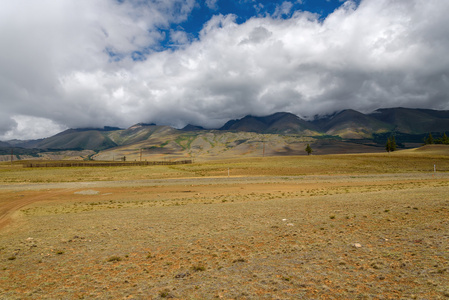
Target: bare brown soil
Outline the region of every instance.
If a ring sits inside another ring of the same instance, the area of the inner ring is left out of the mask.
[[[0,278],[0,297],[7,299],[93,299],[161,299],[165,298],[192,299],[441,299],[449,297],[449,173],[408,173],[404,174],[356,174],[300,176],[257,176],[147,179],[112,181],[29,183],[16,182],[0,184],[0,259],[2,267]]]

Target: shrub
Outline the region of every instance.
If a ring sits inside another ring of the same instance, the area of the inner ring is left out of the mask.
[[[170,294],[170,290],[169,289],[165,289],[159,292],[159,296],[162,298],[172,298],[174,297]]]
[[[115,262],[122,261],[122,258],[118,256],[113,256],[107,259],[109,260],[106,261],[111,262]]]
[[[193,266],[193,270],[198,272],[199,271],[204,271],[207,269],[203,266],[198,266],[200,265],[196,266]]]

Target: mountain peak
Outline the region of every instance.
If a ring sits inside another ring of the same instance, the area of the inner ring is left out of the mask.
[[[198,126],[189,124],[187,125],[183,128],[180,130],[185,131],[196,131],[205,130],[205,128],[201,126]]]
[[[309,132],[315,131],[314,126],[305,121],[296,115],[288,112],[279,112],[263,117],[259,117],[248,115],[242,118],[243,119],[232,120],[226,123],[220,130],[243,131],[262,133],[270,133],[289,134],[302,133],[306,130]]]

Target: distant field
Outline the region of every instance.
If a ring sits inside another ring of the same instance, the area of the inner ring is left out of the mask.
[[[85,167],[52,168],[50,172],[45,168],[23,168],[19,161],[12,166],[8,163],[0,163],[0,183],[41,182],[65,182],[131,180],[165,178],[200,177],[215,176],[228,176],[228,169],[231,176],[287,176],[333,174],[367,174],[433,172],[435,166],[439,172],[449,172],[449,146],[433,145],[433,146],[387,153],[365,154],[296,156],[258,158],[232,159],[199,162],[189,165],[159,166],[150,166],[138,167],[134,166],[110,167],[97,167],[93,168]]]
[[[0,298],[9,299],[70,299],[95,298],[162,299],[166,298],[189,299],[355,299],[437,299],[449,296],[449,147],[437,146],[390,153],[258,158],[199,162],[189,165],[153,166],[24,168],[18,163],[0,163]]]

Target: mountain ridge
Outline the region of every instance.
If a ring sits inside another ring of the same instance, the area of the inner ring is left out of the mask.
[[[256,116],[248,115],[238,119],[228,121],[222,127],[215,129],[205,129],[199,126],[188,125],[181,129],[150,123],[139,123],[124,129],[114,127],[69,129],[44,139],[10,143],[7,141],[0,143],[0,147],[6,148],[11,146],[27,148],[63,150],[68,149],[91,150],[99,152],[115,148],[118,152],[135,151],[142,149],[153,155],[194,155],[194,153],[212,153],[231,150],[237,153],[249,153],[260,151],[262,143],[271,144],[272,155],[289,155],[300,153],[304,143],[313,143],[317,146],[334,150],[357,147],[367,150],[381,151],[388,136],[395,135],[401,147],[410,147],[423,140],[424,134],[449,132],[449,111],[441,111],[425,109],[387,108],[364,114],[351,109],[343,110],[330,115],[307,121],[296,115],[288,112],[280,112],[265,116]]]

